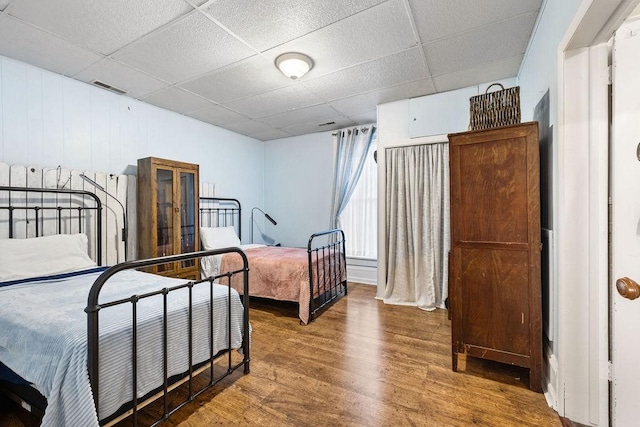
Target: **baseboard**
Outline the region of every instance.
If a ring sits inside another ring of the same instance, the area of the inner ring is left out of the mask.
[[[544,391],[545,398],[549,406],[558,412],[558,362],[557,358],[548,344],[549,343],[545,343],[544,350],[545,361],[543,365],[543,384],[546,384],[546,388]]]
[[[377,267],[358,265],[351,264],[349,260],[347,260],[347,277],[348,281],[360,283],[373,285],[377,285]]]

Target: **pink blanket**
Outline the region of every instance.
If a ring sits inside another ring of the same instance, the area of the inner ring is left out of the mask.
[[[304,248],[297,248],[268,246],[248,249],[244,250],[249,262],[249,285],[250,295],[277,300],[299,302],[299,316],[302,322],[307,324],[309,320],[310,289],[309,280],[308,251]],[[312,261],[314,281],[314,297],[320,296],[330,286],[334,286],[345,278],[345,267],[344,258],[335,253],[335,257],[312,256]],[[220,273],[242,269],[242,261],[240,255],[233,253],[228,253],[223,256],[220,268]],[[233,288],[242,294],[242,277],[235,275],[231,282]],[[340,258],[340,272],[338,272],[337,261],[329,258]],[[226,283],[226,279],[221,278],[220,283]]]

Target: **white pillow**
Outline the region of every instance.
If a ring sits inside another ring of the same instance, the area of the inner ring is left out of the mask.
[[[66,273],[96,266],[95,262],[87,254],[88,240],[86,234],[72,234],[70,235],[54,235],[36,238],[20,239],[0,239],[0,282]]]
[[[200,232],[200,236],[204,250],[209,250],[222,248],[239,246],[241,243],[233,226],[229,226],[227,227],[216,227],[212,228],[208,227],[201,227]]]

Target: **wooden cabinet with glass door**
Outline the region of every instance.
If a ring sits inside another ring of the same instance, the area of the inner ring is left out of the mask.
[[[150,157],[138,160],[137,217],[138,255],[140,259],[180,254],[199,250],[198,201],[199,165]],[[199,266],[197,261],[189,260],[155,266],[151,272],[167,276],[194,279],[199,279]]]

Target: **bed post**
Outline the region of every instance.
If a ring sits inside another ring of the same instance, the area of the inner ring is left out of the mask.
[[[249,273],[248,260],[245,253],[242,250],[237,252],[243,258],[245,273],[243,276],[243,308],[244,312],[243,321],[243,340],[242,344],[243,350],[243,354],[244,374],[250,374],[250,355],[249,314],[250,299],[249,290]]]
[[[85,311],[87,314],[87,364],[89,377],[95,406],[97,415],[99,413],[99,401],[98,397],[99,381],[98,336],[98,315],[99,307],[96,300],[96,304],[86,306]]]

